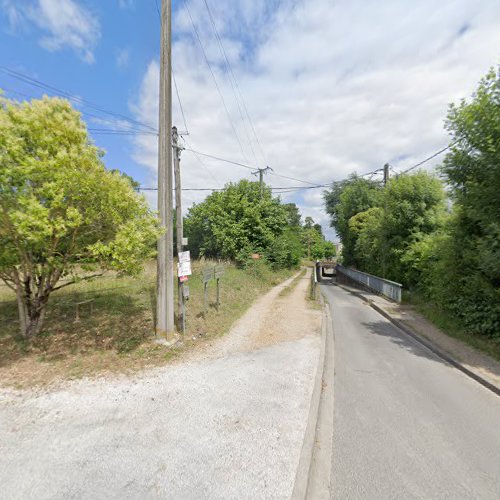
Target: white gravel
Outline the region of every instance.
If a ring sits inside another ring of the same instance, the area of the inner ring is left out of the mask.
[[[224,357],[195,360],[145,372],[133,378],[86,380],[71,383],[52,392],[33,393],[0,390],[0,497],[11,499],[114,499],[138,499],[157,498],[180,499],[269,499],[290,497],[303,439],[319,352],[319,336],[307,335],[299,339],[282,342],[251,351],[231,353]]]

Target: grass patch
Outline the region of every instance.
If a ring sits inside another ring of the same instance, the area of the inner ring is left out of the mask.
[[[409,293],[404,296],[406,302],[415,307],[416,310],[446,334],[463,342],[468,345],[485,353],[500,362],[500,340],[497,340],[482,336],[476,335],[466,331],[458,320],[445,311],[441,309],[436,305],[428,302],[418,295]]]
[[[295,288],[299,282],[303,278],[307,271],[304,267],[301,271],[291,282],[290,284],[282,288],[282,289],[279,294],[280,297],[284,297],[290,294]]]
[[[204,305],[202,269],[215,264],[211,262],[193,262],[193,275],[189,278],[190,298],[187,305],[185,342],[183,348],[169,349],[154,342],[156,263],[150,261],[140,277],[134,278],[111,275],[88,282],[82,282],[55,292],[50,298],[42,333],[29,345],[18,336],[19,326],[15,296],[7,287],[0,287],[0,378],[3,384],[21,388],[33,385],[44,385],[58,379],[77,378],[108,372],[125,373],[149,366],[164,364],[195,343],[192,339],[211,338],[226,333],[234,322],[247,310],[256,298],[291,275],[292,271],[273,272],[261,262],[253,262],[244,270],[225,263],[225,273],[220,282],[220,308],[216,308],[216,285],[213,279],[208,286],[209,305],[207,315],[203,314]]]

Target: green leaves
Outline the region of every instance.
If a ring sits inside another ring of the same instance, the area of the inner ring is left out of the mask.
[[[68,102],[62,99],[44,97],[43,99],[20,103],[0,98],[0,249],[0,276],[11,282],[24,282],[23,299],[27,310],[38,312],[61,276],[73,274],[75,267],[96,265],[127,273],[138,273],[142,261],[150,255],[152,246],[159,233],[156,217],[150,212],[145,200],[134,191],[132,183],[117,172],[107,171],[101,159],[103,153],[89,141],[85,125],[77,111],[73,110]]]
[[[185,223],[185,230],[190,240],[191,250],[194,256],[202,255],[208,257],[235,259],[239,258],[243,250],[248,255],[252,252],[262,252],[272,244],[275,238],[283,232],[287,225],[287,220],[289,213],[277,198],[273,198],[270,189],[265,188],[261,197],[259,183],[243,180],[235,184],[229,183],[223,192],[215,192],[208,196],[204,202],[194,206],[189,210]]]

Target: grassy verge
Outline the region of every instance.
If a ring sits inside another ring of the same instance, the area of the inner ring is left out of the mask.
[[[451,316],[436,305],[424,300],[416,294],[409,294],[405,296],[405,301],[416,308],[415,309],[446,334],[451,337],[455,338],[487,354],[500,362],[500,340],[495,340],[490,338],[472,334],[463,329],[459,321]]]
[[[303,279],[307,271],[304,267],[301,271],[291,282],[290,284],[286,286],[280,291],[279,295],[280,297],[284,297],[290,294],[295,288],[301,279]]]
[[[2,384],[20,388],[35,385],[44,385],[59,379],[75,378],[108,372],[129,372],[148,366],[153,366],[165,363],[196,342],[191,339],[210,338],[226,333],[234,322],[248,309],[253,301],[269,289],[291,275],[291,271],[273,272],[260,262],[254,262],[245,271],[230,264],[225,264],[225,273],[220,282],[220,297],[221,303],[218,312],[215,305],[216,288],[214,279],[208,285],[209,306],[207,315],[203,314],[204,304],[202,276],[202,269],[215,263],[193,262],[193,276],[189,279],[190,299],[187,304],[187,327],[186,340],[182,349],[169,349],[154,343],[155,287],[156,274],[155,263],[151,262],[146,267],[142,275],[137,278],[110,276],[89,282],[82,282],[54,293],[49,303],[43,330],[38,338],[29,345],[18,337],[17,307],[12,293],[6,287],[0,287],[0,380]]]

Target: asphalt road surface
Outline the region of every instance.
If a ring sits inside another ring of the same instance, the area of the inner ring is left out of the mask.
[[[332,499],[500,499],[500,398],[446,363],[399,330],[360,299],[339,287],[323,285],[322,289],[331,306],[335,346],[334,417],[332,467]]]

